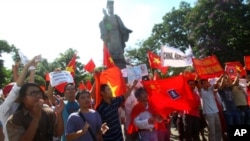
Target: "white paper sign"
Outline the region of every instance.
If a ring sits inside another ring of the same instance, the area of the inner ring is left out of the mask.
[[[132,84],[135,79],[137,80],[141,80],[142,78],[142,76],[147,76],[148,74],[148,72],[146,64],[140,64],[142,65],[134,66],[126,66],[127,71],[128,83],[131,84]]]
[[[69,71],[62,71],[58,72],[50,72],[49,74],[51,86],[53,87],[65,82],[72,83],[74,82],[73,78]]]

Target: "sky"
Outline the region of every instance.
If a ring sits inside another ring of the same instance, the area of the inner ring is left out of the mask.
[[[0,0],[0,15],[1,19],[0,26],[0,40],[6,40],[11,45],[13,45],[17,48],[30,59],[40,54],[50,62],[59,56],[60,53],[64,53],[69,48],[75,49],[80,57],[78,61],[85,65],[92,57],[97,67],[102,65],[102,56],[103,43],[100,37],[99,23],[103,17],[102,9],[106,7],[107,0]],[[114,13],[120,16],[125,26],[134,31],[130,35],[129,41],[126,44],[126,49],[131,48],[135,48],[138,41],[147,39],[150,35],[154,25],[162,22],[162,17],[174,7],[178,10],[181,0],[114,0]],[[13,62],[10,54],[3,54],[1,58],[4,60],[4,66],[10,69]],[[184,0],[193,6],[197,0]]]

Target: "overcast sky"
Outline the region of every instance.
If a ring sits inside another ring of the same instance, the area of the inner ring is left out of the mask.
[[[14,45],[18,48],[29,58],[31,58],[36,55],[41,54],[43,58],[47,58],[50,63],[61,54],[59,53],[64,53],[68,48],[72,48],[78,51],[81,63],[86,64],[92,57],[97,66],[102,65],[102,41],[100,37],[99,23],[103,17],[102,8],[106,8],[106,0],[0,0],[0,15],[1,19],[0,26],[0,40],[5,40],[10,44]],[[181,0],[115,0],[114,5],[114,13],[120,16],[126,27],[127,27],[133,31],[126,45],[133,48],[138,40],[143,40],[150,36],[153,25],[162,22],[162,17],[174,7],[178,8]],[[13,63],[10,55],[5,53],[2,57],[5,61],[5,66],[9,68]],[[193,5],[194,5],[197,0],[184,0]]]

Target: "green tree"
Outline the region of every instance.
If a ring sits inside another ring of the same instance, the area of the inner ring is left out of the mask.
[[[184,26],[184,25],[186,21],[186,16],[190,13],[192,9],[188,3],[186,2],[181,2],[179,8],[179,9],[174,8],[173,7],[171,12],[167,13],[163,16],[163,22],[155,25],[152,30],[152,32],[151,36],[144,41],[141,41],[136,44],[140,47],[131,50],[128,50],[126,56],[129,60],[133,60],[137,62],[132,62],[135,64],[146,63],[149,69],[149,67],[148,60],[146,55],[149,50],[155,53],[155,54],[159,54],[160,52],[160,48],[161,46],[166,44],[173,47],[179,48],[184,51],[188,46],[189,44],[193,44],[189,41],[188,37],[191,31]],[[170,68],[169,72],[173,75],[182,71],[185,68]]]
[[[60,56],[54,60],[56,61],[52,62],[57,65],[59,64],[61,69],[64,70],[65,70],[68,64],[72,58],[75,53],[77,53],[77,51],[71,48],[69,48],[69,49],[64,52],[65,53],[60,53]],[[75,81],[77,84],[81,81],[82,81],[84,77],[83,76],[84,71],[83,70],[83,64],[76,60],[76,64],[75,77]],[[77,59],[81,58],[78,55],[77,54]]]
[[[136,63],[148,63],[146,55],[147,51],[150,50],[159,55],[159,50],[161,46],[166,44],[170,46],[178,48],[183,51],[190,45],[196,58],[200,58],[215,54],[223,66],[226,61],[240,61],[243,65],[243,55],[250,55],[250,49],[247,48],[250,46],[250,6],[249,1],[238,0],[222,1],[217,1],[199,0],[192,9],[189,4],[185,2],[180,3],[179,9],[173,8],[171,12],[166,13],[163,17],[163,22],[155,25],[152,30],[151,36],[144,41],[138,42],[139,48],[128,50],[126,56],[132,60],[136,60]],[[176,70],[171,68],[170,71],[178,71]]]
[[[243,56],[249,54],[250,54],[250,50],[247,48],[250,44],[250,13],[249,15],[250,10],[246,3],[241,0],[237,0],[226,2],[211,1],[204,0],[200,0],[197,4],[192,10],[192,11],[187,17],[187,21],[185,25],[187,28],[192,29],[190,34],[189,39],[194,42],[193,46],[194,54],[198,57],[203,57],[214,54],[218,57],[222,65],[228,61],[241,61],[243,64]]]
[[[11,70],[6,69],[4,66],[4,60],[0,59],[0,79],[1,77],[0,82],[0,88],[1,88],[6,84],[11,82],[12,80],[12,75]],[[0,40],[0,55],[1,57],[2,53],[11,53],[15,47],[11,45],[10,46],[8,42],[4,40]]]

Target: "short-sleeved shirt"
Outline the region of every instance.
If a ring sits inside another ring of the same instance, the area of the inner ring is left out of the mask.
[[[77,131],[82,129],[83,128],[86,121],[83,120],[80,116],[78,112],[75,112],[70,115],[68,119],[66,128],[66,132],[65,134],[67,135],[71,133],[75,133]],[[95,110],[91,110],[87,113],[82,113],[83,115],[86,119],[89,124],[92,131],[96,136],[99,131],[100,131],[102,124],[101,118],[98,112],[94,111]],[[72,141],[93,141],[93,140],[90,133],[88,132],[78,138]]]
[[[236,106],[233,100],[233,97],[232,88],[228,87],[229,88],[223,88],[223,89],[218,91],[221,98],[225,105],[227,110],[229,111],[236,110]]]
[[[124,96],[120,96],[115,98],[111,101],[111,104],[109,104],[103,101],[101,103],[97,108],[97,110],[101,116],[103,123],[105,123],[106,122],[109,129],[103,136],[103,140],[106,141],[123,141],[123,137],[122,133],[121,126],[119,119],[118,109],[124,101]]]
[[[16,141],[20,139],[21,137],[29,127],[31,123],[32,119],[32,117],[30,113],[27,109],[23,107],[23,108],[17,111],[12,115],[11,115],[7,121],[6,128],[7,128],[8,138],[11,141]],[[52,109],[48,107],[43,107],[42,112],[41,118],[40,119],[38,128],[35,135],[33,139],[33,141],[51,141],[51,140],[53,136],[53,130],[55,127],[56,121],[56,117]]]
[[[233,95],[233,99],[236,106],[246,106],[248,105],[247,100],[247,95],[244,89],[240,86],[234,86],[232,91]]]
[[[69,115],[73,113],[78,111],[79,109],[79,104],[75,101],[72,102],[68,101],[64,101],[65,106],[63,110],[63,117],[64,125],[64,129],[66,129],[67,122]],[[61,137],[61,141],[66,141],[65,132],[64,133]]]
[[[214,87],[209,87],[208,90],[203,89],[202,88],[200,93],[201,95],[202,101],[203,105],[202,106],[204,115],[205,114],[209,114],[218,113],[219,111],[217,106],[216,103],[213,91]]]

